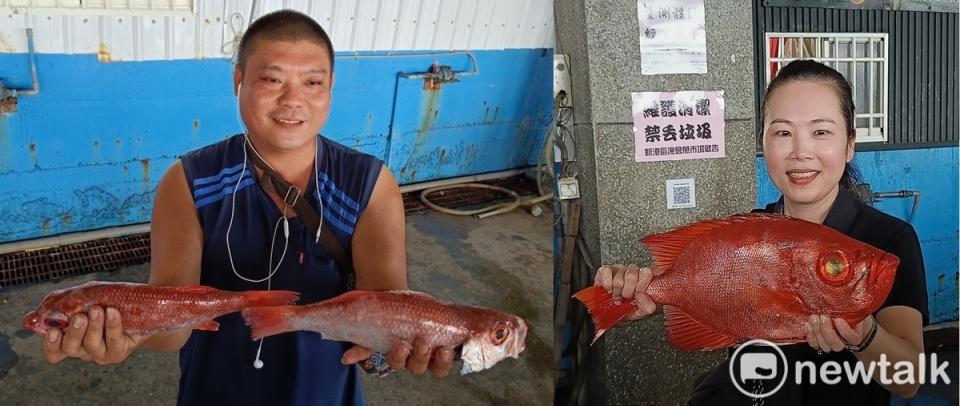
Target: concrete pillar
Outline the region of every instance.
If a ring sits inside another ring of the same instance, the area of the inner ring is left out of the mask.
[[[556,0],[555,5],[557,32],[557,54],[569,54],[572,78],[577,162],[584,205],[581,228],[592,256],[604,264],[619,263],[651,264],[650,255],[639,242],[640,237],[701,219],[749,211],[755,204],[755,107],[752,3],[739,0],[706,0],[707,74],[641,76],[637,2],[633,0]],[[667,344],[662,315],[611,331],[592,348],[592,372],[584,394],[588,404],[670,405],[683,403],[692,391],[695,380],[725,357],[725,352],[691,353],[675,350]],[[648,163],[635,163],[630,91],[683,91],[688,90],[725,91],[726,158]],[[696,182],[697,208],[666,210],[666,179],[694,178]]]

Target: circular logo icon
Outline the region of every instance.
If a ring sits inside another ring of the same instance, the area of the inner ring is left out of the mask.
[[[785,384],[787,377],[787,359],[782,350],[774,343],[760,339],[754,339],[740,345],[731,356],[729,364],[729,374],[734,385],[740,392],[749,397],[757,399],[768,397],[774,394]],[[770,347],[774,351],[762,350],[762,347]],[[779,380],[775,386],[771,384],[776,381],[779,375]],[[771,385],[773,389],[767,390]]]

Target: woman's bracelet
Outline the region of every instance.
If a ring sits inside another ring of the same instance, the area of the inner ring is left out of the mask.
[[[876,336],[878,329],[878,323],[874,317],[873,323],[869,331],[862,341],[857,345],[853,345],[847,344],[846,347],[849,350],[853,352],[861,352],[865,350],[872,342]]]

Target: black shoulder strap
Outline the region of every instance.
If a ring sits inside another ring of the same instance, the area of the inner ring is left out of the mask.
[[[302,198],[302,191],[288,182],[279,174],[269,167],[252,148],[249,142],[245,140],[245,146],[248,150],[247,154],[255,166],[263,171],[265,175],[260,177],[259,183],[266,191],[271,192],[282,198],[284,204],[293,209],[312,233],[316,236],[318,228],[320,228],[319,241],[327,251],[333,256],[335,261],[346,277],[348,291],[355,288],[355,276],[350,253],[345,251],[339,241],[333,234],[329,227],[321,227],[321,215],[312,207],[307,198]]]

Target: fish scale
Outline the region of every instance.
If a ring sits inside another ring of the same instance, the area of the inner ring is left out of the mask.
[[[707,350],[728,347],[753,338],[785,344],[804,341],[807,321],[811,315],[821,314],[844,319],[853,326],[881,307],[891,289],[899,260],[895,256],[844,235],[826,226],[778,214],[742,214],[720,219],[705,220],[667,232],[647,236],[641,240],[650,250],[654,259],[654,276],[646,290],[651,300],[664,306],[669,341],[675,347],[686,350]],[[586,305],[594,320],[598,338],[621,319],[635,312],[638,306],[631,300],[615,304],[607,290],[594,286],[573,295]]]

